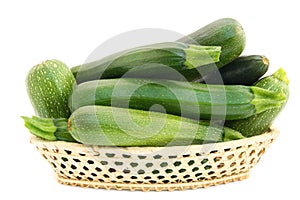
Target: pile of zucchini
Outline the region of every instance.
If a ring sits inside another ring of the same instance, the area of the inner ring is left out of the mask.
[[[241,56],[245,46],[245,36],[243,28],[236,20],[229,18],[224,18],[211,23],[195,32],[176,41],[148,45],[122,51],[93,62],[69,68],[62,62],[57,60],[48,60],[33,67],[27,75],[26,84],[28,94],[36,114],[32,117],[23,117],[25,125],[32,134],[47,140],[58,140],[92,145],[109,146],[166,146],[200,144],[229,141],[262,134],[269,130],[272,123],[286,104],[289,94],[288,81],[285,71],[281,68],[271,75],[263,77],[269,66],[269,61],[265,56],[259,55]]]

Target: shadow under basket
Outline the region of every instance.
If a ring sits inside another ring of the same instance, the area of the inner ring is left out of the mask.
[[[139,190],[146,191],[153,190],[157,191],[166,190],[170,191],[177,190],[194,189],[202,187],[207,187],[245,179],[248,178],[250,169],[257,164],[261,157],[279,134],[279,130],[271,129],[271,131],[258,136],[234,141],[200,145],[161,147],[106,147],[85,145],[60,141],[46,141],[37,137],[32,136],[30,140],[41,154],[50,164],[56,173],[58,181],[63,184],[75,186],[110,189],[125,190]]]

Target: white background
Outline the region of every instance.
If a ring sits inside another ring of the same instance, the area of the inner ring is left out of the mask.
[[[161,1],[154,0],[148,1],[65,1],[0,1],[0,69],[1,105],[0,115],[1,119],[0,168],[0,199],[20,197],[33,199],[78,199],[107,198],[154,199],[158,198],[179,199],[197,198],[210,199],[247,199],[280,198],[299,199],[297,183],[300,178],[298,160],[299,156],[300,136],[298,128],[299,116],[299,64],[300,53],[299,48],[299,9],[295,1],[212,1]],[[57,183],[52,169],[29,142],[29,134],[25,129],[19,115],[32,115],[33,111],[27,96],[25,86],[25,78],[28,71],[31,67],[45,60],[54,58],[62,60],[69,66],[81,64],[91,52],[104,41],[123,32],[141,28],[160,28],[172,30],[184,34],[188,34],[213,21],[224,17],[231,17],[237,19],[243,25],[247,38],[247,45],[243,54],[265,54],[270,60],[271,64],[268,74],[282,67],[286,70],[290,80],[291,95],[288,104],[274,124],[281,130],[280,136],[263,157],[259,163],[251,172],[249,179],[242,181],[205,189],[171,192],[148,192],[108,191],[66,186]]]

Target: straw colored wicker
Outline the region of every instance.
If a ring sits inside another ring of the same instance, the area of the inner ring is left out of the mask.
[[[30,141],[36,145],[37,149],[42,155],[51,165],[55,172],[60,183],[75,186],[99,188],[123,190],[140,190],[145,191],[154,190],[158,191],[165,190],[178,190],[193,189],[226,183],[234,181],[242,180],[248,177],[250,169],[256,165],[265,151],[280,133],[275,129],[259,136],[234,141],[212,144],[169,147],[108,147],[90,146],[79,144],[59,141],[51,142],[32,136]]]

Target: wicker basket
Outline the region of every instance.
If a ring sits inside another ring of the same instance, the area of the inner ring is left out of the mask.
[[[249,170],[258,162],[265,151],[276,138],[279,133],[275,128],[271,131],[261,135],[245,139],[227,142],[212,144],[169,147],[108,147],[90,146],[79,144],[59,141],[51,142],[32,136],[31,143],[35,144],[38,150],[42,155],[51,165],[55,172],[60,183],[75,186],[99,188],[123,190],[140,190],[145,191],[154,190],[158,191],[165,190],[174,190],[195,189],[201,187],[206,187],[246,179],[249,175]]]

